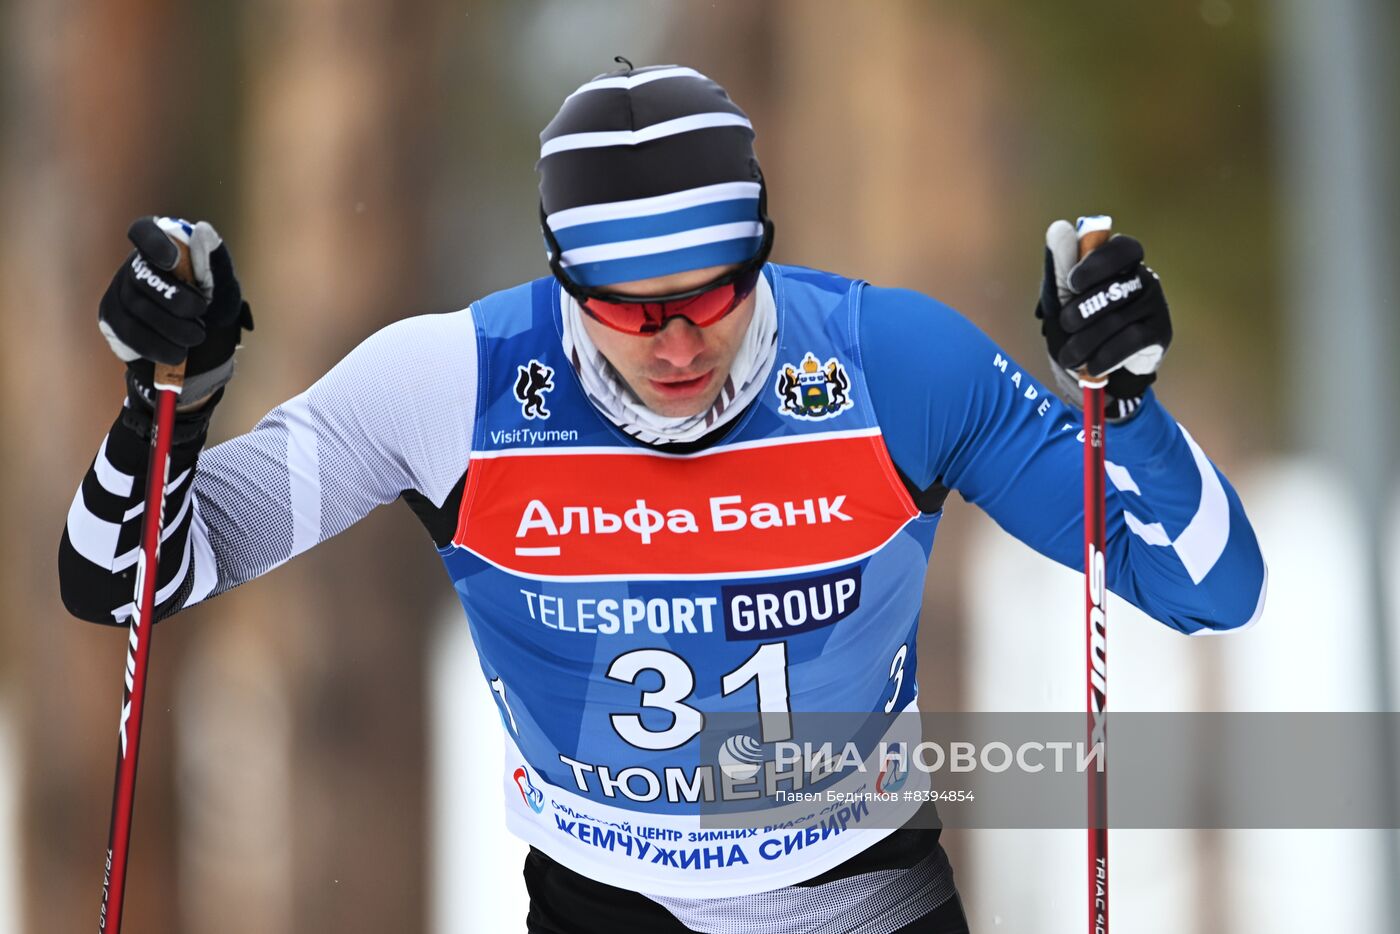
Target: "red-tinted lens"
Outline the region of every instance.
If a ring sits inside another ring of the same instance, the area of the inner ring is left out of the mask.
[[[669,319],[679,316],[684,317],[697,327],[707,327],[717,322],[735,309],[754,288],[760,270],[754,269],[751,273],[747,271],[736,280],[722,284],[692,297],[661,301],[616,302],[590,298],[583,301],[582,306],[595,319],[616,330],[635,335],[653,334],[659,331]]]

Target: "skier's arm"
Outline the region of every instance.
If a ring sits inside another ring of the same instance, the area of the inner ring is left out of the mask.
[[[201,452],[203,433],[175,447],[158,585],[158,616],[165,616],[259,576],[351,525],[376,507],[412,489],[440,506],[467,465],[474,410],[476,351],[470,311],[402,319],[371,336],[306,391],[272,410],[248,433]],[[115,422],[72,503],[60,550],[60,579],[64,602],[75,616],[98,622],[121,623],[129,616],[148,446],[128,417]]]
[[[983,509],[1002,527],[1037,550],[1071,568],[1082,569],[1082,448],[1078,436],[1080,416],[1005,354],[986,335],[951,308],[916,292],[866,287],[862,297],[861,349],[873,403],[895,463],[921,489],[940,483]],[[1253,531],[1230,483],[1148,390],[1134,415],[1107,428],[1108,487],[1107,504],[1109,587],[1165,624],[1187,633],[1235,628],[1255,620],[1262,606],[1266,570]]]
[[[475,401],[476,346],[469,309],[450,314],[426,315],[397,321],[372,335],[305,392],[272,410],[248,434],[213,447],[204,456],[195,480],[196,514],[195,540],[206,538],[217,561],[218,578],[209,595],[215,595],[273,569],[303,551],[343,531],[378,506],[392,502],[409,489],[440,505],[465,469],[469,456]]]

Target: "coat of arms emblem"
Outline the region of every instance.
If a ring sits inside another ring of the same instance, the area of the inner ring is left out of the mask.
[[[813,353],[807,352],[799,365],[784,364],[779,370],[775,391],[781,402],[780,411],[793,418],[819,420],[833,417],[851,406],[849,377],[843,365],[833,356],[823,366]]]

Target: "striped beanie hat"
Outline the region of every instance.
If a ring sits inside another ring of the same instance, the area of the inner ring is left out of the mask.
[[[572,93],[542,133],[539,163],[542,220],[559,248],[559,265],[571,281],[590,288],[752,259],[762,246],[765,225],[762,175],[753,151],[754,131],[747,117],[718,84],[691,68],[669,65],[635,68],[628,66],[590,80]]]

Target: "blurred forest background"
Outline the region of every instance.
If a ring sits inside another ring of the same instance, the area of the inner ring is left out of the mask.
[[[128,221],[148,212],[210,219],[227,239],[258,322],[214,425],[214,440],[237,434],[315,379],[370,332],[402,316],[461,308],[482,295],[546,273],[536,216],[537,135],[568,92],[624,54],[639,64],[682,62],[712,75],[752,117],[778,231],[775,258],[921,290],[957,306],[1043,379],[1047,375],[1034,307],[1048,222],[1103,210],[1143,242],[1170,298],[1177,331],[1159,394],[1232,479],[1289,454],[1331,451],[1334,474],[1308,474],[1303,493],[1345,482],[1354,495],[1361,589],[1379,601],[1329,625],[1367,635],[1384,602],[1380,521],[1393,488],[1395,195],[1395,75],[1372,72],[1398,37],[1392,3],[1229,0],[1127,5],[1100,0],[657,2],[6,0],[0,3],[0,323],[0,588],[0,933],[90,930],[96,923],[125,635],[70,619],[57,597],[55,549],[72,494],[121,402],[121,368],[95,329],[96,302],[125,252]],[[161,625],[153,656],[127,907],[128,929],[146,932],[447,931],[434,909],[433,654],[455,602],[435,553],[411,512],[395,505],[274,574]],[[929,574],[920,667],[924,710],[976,707],[970,667],[978,514],[954,500]],[[1022,880],[961,873],[973,908]],[[1332,158],[1345,178],[1332,196],[1307,187]],[[1356,269],[1360,294],[1327,292],[1329,271]],[[476,735],[486,773],[497,768],[499,737]],[[1231,931],[1206,911],[1178,930]],[[950,837],[955,868],[972,835]],[[1338,360],[1361,382],[1336,384]],[[1384,693],[1355,699],[1365,709],[1385,705]],[[458,676],[486,694],[473,667]],[[973,928],[997,927],[989,907]],[[1346,339],[1361,357],[1332,353]]]

